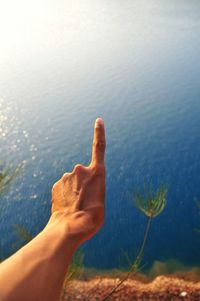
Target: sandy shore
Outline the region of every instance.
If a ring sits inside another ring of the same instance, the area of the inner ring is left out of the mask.
[[[148,300],[155,301],[159,300],[164,301],[189,300],[200,301],[200,282],[187,281],[173,276],[157,276],[153,281],[146,283],[142,281],[131,279],[127,280],[119,289],[119,290],[112,295],[109,300],[119,300],[123,301],[128,300]],[[85,281],[72,280],[68,285],[63,293],[62,300],[69,301],[75,300],[94,301],[101,301],[119,281],[119,278],[108,278],[105,277],[101,278],[97,278]]]

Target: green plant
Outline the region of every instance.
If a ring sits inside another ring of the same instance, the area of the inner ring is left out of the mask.
[[[23,226],[17,224],[14,224],[12,225],[15,235],[16,233],[17,239],[18,237],[17,241],[11,244],[10,249],[14,252],[21,248],[22,246],[26,244],[31,240],[33,239],[33,237],[27,229]],[[0,261],[2,261],[6,259],[6,256],[3,255],[3,251],[1,252],[0,253]]]
[[[13,224],[13,228],[15,233],[20,240],[22,241],[17,243],[19,244],[16,244],[13,246],[18,247],[16,246],[20,247],[22,242],[24,244],[25,244],[29,242],[29,241],[33,239],[33,237],[30,233],[24,226],[16,224]]]
[[[61,300],[65,300],[66,291],[69,283],[71,280],[75,278],[78,279],[81,277],[84,271],[84,253],[82,249],[79,249],[75,254],[66,274],[63,285],[63,289],[62,293]]]
[[[84,269],[84,254],[82,249],[79,249],[75,254],[73,258],[72,262],[69,267],[68,270],[67,274],[66,279],[79,278],[82,276]]]
[[[0,249],[0,263],[3,262],[4,258],[4,253],[2,249]]]
[[[164,209],[165,209],[167,202],[167,195],[168,189],[164,186],[160,186],[156,192],[154,193],[153,189],[152,188],[148,189],[145,185],[143,193],[137,190],[134,194],[134,198],[133,200],[135,205],[143,214],[147,216],[148,219],[142,244],[138,255],[135,260],[133,269],[139,267],[144,251],[151,224],[152,219],[161,214]]]
[[[164,186],[160,186],[158,190],[154,193],[153,189],[152,188],[148,189],[145,185],[143,193],[137,190],[136,190],[134,194],[134,198],[133,200],[136,207],[144,214],[148,217],[153,218],[160,214],[164,209],[166,205],[166,198],[168,189]]]
[[[8,188],[11,183],[17,176],[24,165],[25,164],[21,164],[17,166],[14,170],[10,167],[4,168],[2,166],[2,162],[0,162],[0,195]],[[3,254],[3,250],[0,250],[0,262],[4,260],[5,258],[5,256]]]
[[[200,214],[200,201],[196,201],[197,207]],[[199,235],[200,233],[200,229],[195,229],[195,230]]]
[[[148,218],[146,227],[141,247],[137,256],[130,268],[129,272],[128,272],[111,291],[102,301],[104,301],[108,300],[115,291],[128,279],[131,274],[135,275],[139,270],[142,259],[144,253],[144,249],[147,241],[152,220],[154,218],[162,213],[166,206],[167,200],[167,193],[168,189],[164,186],[160,186],[158,190],[155,193],[152,188],[149,189],[145,186],[143,191],[142,192],[138,190],[135,191],[133,197],[133,201],[136,207]]]
[[[2,193],[17,176],[21,170],[23,166],[23,164],[20,164],[14,169],[10,167],[5,168],[1,170],[0,171],[0,194]]]

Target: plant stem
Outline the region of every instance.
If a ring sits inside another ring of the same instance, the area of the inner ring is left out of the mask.
[[[129,277],[132,272],[134,276],[137,273],[138,269],[139,266],[144,252],[144,250],[147,240],[150,228],[152,219],[151,215],[148,219],[148,220],[145,232],[143,241],[139,252],[134,262],[129,271],[125,276],[125,277],[120,280],[118,284],[114,287],[106,297],[101,300],[103,301],[107,301],[111,296],[123,283],[125,281],[129,278]]]
[[[148,234],[150,229],[152,219],[151,215],[148,219],[148,220],[145,232],[143,241],[142,245],[140,249],[140,251],[133,265],[137,264],[139,265],[141,261],[144,251],[145,246],[147,241]]]

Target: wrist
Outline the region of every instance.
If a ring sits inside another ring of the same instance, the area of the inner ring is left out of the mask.
[[[74,247],[77,248],[84,242],[90,238],[93,234],[95,232],[96,232],[95,222],[93,218],[91,218],[91,214],[85,211],[79,210],[80,211],[75,211],[71,213],[59,210],[61,211],[57,211],[53,212],[46,227],[44,227],[48,229],[53,228],[59,228],[59,234],[60,232],[64,233],[64,237],[67,238]]]
[[[60,212],[57,211],[52,214],[46,226],[43,231],[44,232],[52,232],[56,233],[59,239],[65,244],[69,247],[69,246],[76,251],[80,244],[80,240],[71,230],[73,222],[73,218],[72,218],[71,214],[66,214],[66,212]]]

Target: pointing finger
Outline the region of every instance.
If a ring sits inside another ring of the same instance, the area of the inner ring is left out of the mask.
[[[92,152],[92,161],[91,163],[95,165],[98,164],[104,164],[104,158],[106,142],[105,139],[105,132],[104,123],[103,119],[99,118],[97,118],[95,122],[94,130],[94,134]]]

